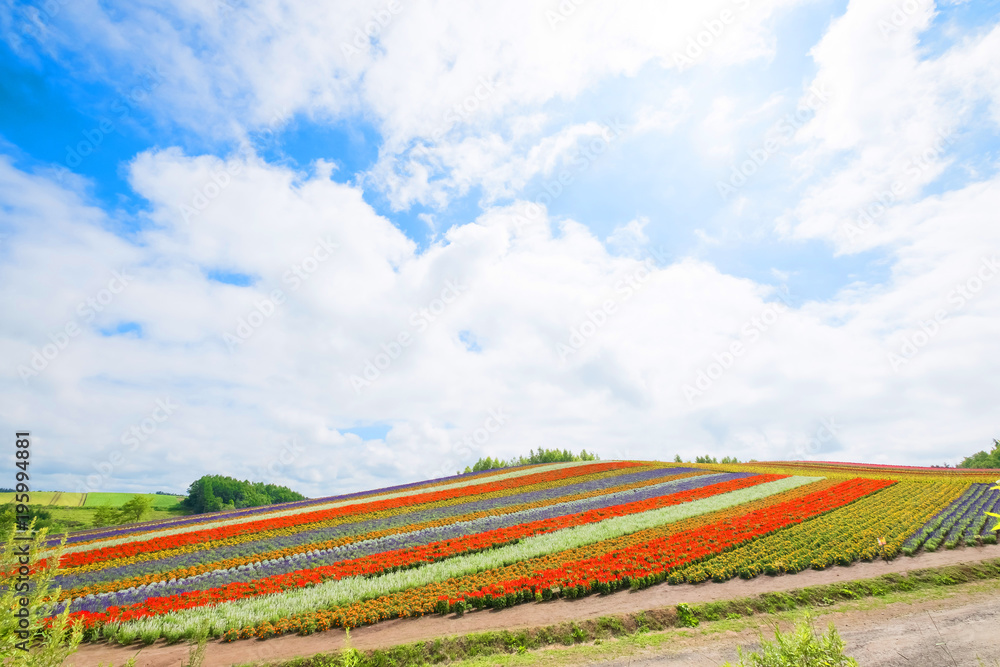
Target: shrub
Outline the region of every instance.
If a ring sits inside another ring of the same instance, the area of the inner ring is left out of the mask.
[[[857,667],[857,661],[844,655],[845,644],[831,622],[827,635],[817,636],[813,626],[811,616],[807,614],[796,626],[793,631],[783,634],[776,628],[774,642],[761,638],[761,653],[743,654],[742,647],[738,649],[739,661],[736,667],[792,667],[800,665],[821,665],[825,667]],[[727,662],[728,667],[734,667]]]
[[[678,624],[684,627],[695,627],[699,625],[699,621],[687,603],[679,603],[676,608],[677,612]]]
[[[76,650],[83,637],[82,624],[78,621],[72,624],[68,621],[69,607],[49,621],[45,618],[54,610],[54,599],[58,597],[59,589],[53,588],[55,569],[48,567],[32,573],[28,591],[20,590],[26,582],[11,578],[0,591],[0,656],[5,667],[57,667]],[[40,561],[40,546],[45,544],[48,530],[43,528],[34,534],[35,523],[33,519],[24,532],[15,524],[8,529],[4,547],[0,555],[0,572],[17,572],[22,564],[19,559],[26,554],[29,564]],[[64,537],[56,551],[47,555],[47,563],[59,562],[66,542]],[[19,614],[25,608],[27,627],[22,626]],[[16,540],[27,535],[34,535],[34,540]],[[26,543],[27,553],[20,552]],[[21,607],[22,598],[28,604]]]

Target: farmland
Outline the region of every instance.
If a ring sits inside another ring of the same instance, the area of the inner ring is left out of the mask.
[[[992,489],[995,472],[788,462],[720,465],[622,461],[586,461],[497,469],[366,492],[97,529],[71,535],[58,563],[59,606],[85,625],[87,640],[125,643],[194,638],[203,630],[225,642],[313,632],[431,614],[456,614],[654,586],[743,579],[911,556],[921,552],[970,546],[1000,552],[987,512],[1000,513],[1000,491]],[[52,552],[39,566],[56,564]]]
[[[88,493],[56,492],[31,492],[32,504],[50,507],[79,507],[92,508],[100,506],[119,507],[137,494],[96,492]],[[174,507],[184,496],[179,496],[155,494],[138,494],[150,500],[154,509],[168,509]],[[15,493],[3,491],[0,495],[0,505],[14,502]]]

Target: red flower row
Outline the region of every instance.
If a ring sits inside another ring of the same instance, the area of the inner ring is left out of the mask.
[[[623,579],[636,580],[665,573],[676,567],[722,552],[726,549],[830,511],[891,485],[895,481],[874,479],[851,479],[831,488],[746,514],[735,520],[726,520],[695,530],[685,531],[651,541],[643,545],[565,564],[559,567],[536,573],[532,576],[498,583],[470,593],[465,596],[504,595],[503,591],[584,586],[589,589],[592,582],[605,583],[619,582]]]
[[[427,492],[379,501],[365,502],[330,509],[307,512],[194,531],[64,555],[59,565],[64,568],[75,567],[188,545],[280,528],[284,528],[360,514],[463,497],[467,497],[592,474],[646,465],[635,461],[601,463],[557,469],[552,471],[440,491]]]
[[[273,593],[351,576],[368,576],[394,569],[406,568],[492,548],[532,536],[685,503],[782,479],[782,475],[757,475],[634,502],[526,523],[467,536],[345,561],[340,563],[263,578],[252,582],[235,582],[221,587],[155,598],[123,608],[111,607],[104,613],[76,612],[70,618],[82,617],[87,627],[112,621],[126,621],[243,598]]]

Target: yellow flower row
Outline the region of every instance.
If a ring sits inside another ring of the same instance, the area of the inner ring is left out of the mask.
[[[785,529],[681,570],[680,574],[689,582],[696,583],[709,579],[724,581],[736,576],[750,578],[761,573],[797,572],[809,568],[822,569],[833,564],[847,565],[859,559],[894,558],[904,541],[929,519],[960,496],[970,485],[966,482],[930,482],[903,481],[861,500],[809,521]]]
[[[354,535],[298,547],[292,547],[258,555],[222,560],[161,573],[143,575],[124,580],[66,591],[68,597],[118,590],[149,583],[194,575],[209,571],[232,567],[269,558],[276,558],[317,549],[330,548],[359,541],[489,516],[493,516],[601,495],[661,483],[670,479],[697,475],[705,473],[690,473],[675,475],[666,470],[664,476],[637,484],[627,484],[540,501],[434,520],[418,524]],[[548,489],[612,477],[618,475],[645,471],[659,466],[650,466],[603,472],[489,493],[363,514],[201,543],[88,565],[61,570],[59,574],[71,574],[161,559],[177,555],[295,534],[307,530],[386,518],[422,510],[438,508],[475,501],[505,497],[516,494]]]

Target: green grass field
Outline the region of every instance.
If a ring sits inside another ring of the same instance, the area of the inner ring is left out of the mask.
[[[84,498],[88,494],[68,492],[30,492],[30,504],[59,507],[79,507],[84,506]],[[0,504],[2,504],[14,502],[14,493],[6,492],[0,494]]]
[[[120,507],[129,500],[136,494],[124,493],[108,493],[101,492],[86,494],[86,499],[82,507],[90,508],[103,506]],[[154,494],[139,494],[151,500],[153,509],[166,509],[172,507],[182,500],[184,496],[170,496]]]
[[[51,507],[77,507],[94,508],[103,506],[119,507],[137,494],[123,493],[94,493],[52,492],[30,492],[30,504]],[[151,500],[153,509],[166,509],[174,507],[185,496],[170,496],[155,494],[139,494]],[[14,502],[15,493],[6,492],[0,494],[0,505]]]

